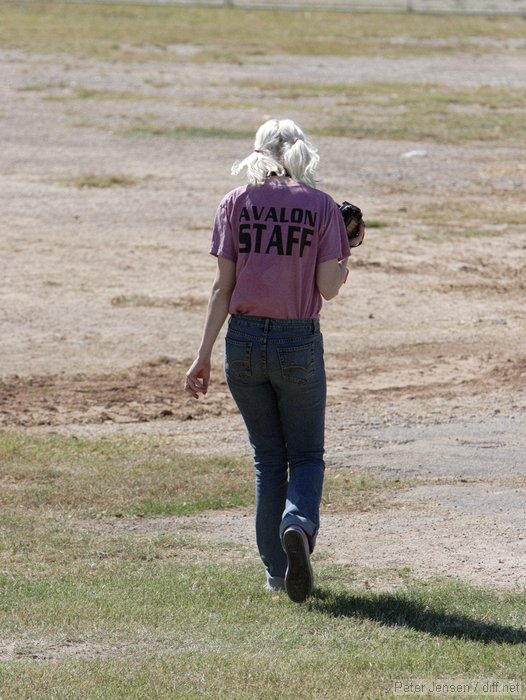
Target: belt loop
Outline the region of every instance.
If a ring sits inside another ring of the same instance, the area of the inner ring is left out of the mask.
[[[270,319],[266,317],[264,325],[264,329],[263,329],[265,334],[267,334],[269,329],[270,321]]]

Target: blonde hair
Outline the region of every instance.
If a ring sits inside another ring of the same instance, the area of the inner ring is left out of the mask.
[[[231,171],[234,176],[246,167],[248,183],[255,185],[262,184],[270,174],[282,175],[288,175],[296,181],[315,187],[317,182],[315,175],[319,161],[319,156],[317,150],[309,141],[299,126],[291,120],[287,119],[282,120],[272,119],[261,125],[256,134],[254,145],[254,151],[242,161],[234,163]]]

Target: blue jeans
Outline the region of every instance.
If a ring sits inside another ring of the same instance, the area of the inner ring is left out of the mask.
[[[287,526],[298,525],[305,531],[313,549],[319,525],[319,509],[322,493],[324,470],[324,429],[326,394],[326,381],[323,354],[323,342],[318,319],[304,320],[273,319],[245,316],[231,316],[226,337],[225,372],[229,388],[245,422],[254,452],[256,479],[256,535],[259,552],[266,569],[269,583],[278,584],[285,575],[287,560],[281,544],[281,537]]]

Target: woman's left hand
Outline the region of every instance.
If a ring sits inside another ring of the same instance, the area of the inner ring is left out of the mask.
[[[197,400],[199,397],[199,393],[204,395],[207,393],[210,375],[211,364],[210,359],[202,359],[198,357],[194,362],[186,374],[185,381],[184,390]]]

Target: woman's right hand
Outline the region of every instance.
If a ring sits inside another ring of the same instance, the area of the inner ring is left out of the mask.
[[[189,393],[193,398],[198,399],[200,394],[204,395],[207,393],[210,375],[211,365],[210,359],[197,357],[186,374],[184,388],[185,392]]]

